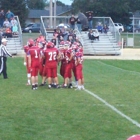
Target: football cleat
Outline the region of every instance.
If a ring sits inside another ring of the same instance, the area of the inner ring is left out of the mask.
[[[46,85],[42,83],[38,86],[44,86]]]
[[[70,83],[68,87],[69,88],[73,88],[72,83]]]
[[[48,89],[51,89],[52,88],[51,85],[48,85]]]

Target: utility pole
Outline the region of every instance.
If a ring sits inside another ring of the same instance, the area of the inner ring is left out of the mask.
[[[53,7],[52,5],[53,1],[51,0],[50,0],[50,28],[52,28],[52,21],[53,9],[52,11]]]
[[[54,0],[54,29],[56,26],[56,0]]]

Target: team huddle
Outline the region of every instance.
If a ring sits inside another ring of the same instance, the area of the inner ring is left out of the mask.
[[[27,70],[27,74],[28,80],[27,85],[32,85],[32,89],[35,90],[38,88],[38,76],[39,74],[42,78],[42,82],[39,86],[44,86],[47,81],[48,87],[49,89],[54,88],[73,88],[72,81],[73,75],[77,86],[76,86],[78,90],[84,89],[84,79],[82,70],[83,68],[82,64],[83,60],[83,49],[80,43],[79,42],[75,42],[71,43],[70,41],[60,41],[59,46],[60,47],[56,47],[56,46],[53,42],[49,41],[46,40],[44,36],[40,35],[37,39],[33,40],[34,39],[29,39],[24,47],[25,54],[24,65],[26,65]],[[60,85],[57,74],[58,73],[62,76],[64,80],[62,85]],[[58,72],[57,71],[58,66],[60,63],[60,71]]]

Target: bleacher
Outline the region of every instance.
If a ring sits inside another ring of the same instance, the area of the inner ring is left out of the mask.
[[[102,33],[100,33],[99,37],[99,41],[97,40],[91,41],[88,37],[88,31],[83,31],[80,33],[77,32],[77,36],[81,39],[79,40],[82,41],[84,49],[84,54],[86,55],[90,54],[88,55],[120,55],[121,53],[121,49],[117,42],[111,33],[111,32],[106,33],[108,34]]]
[[[21,54],[23,50],[22,32],[20,24],[18,17],[19,16],[15,16],[16,19],[18,23],[18,34],[16,35],[12,35],[12,37],[5,38],[8,40],[7,45],[7,50],[12,54]]]

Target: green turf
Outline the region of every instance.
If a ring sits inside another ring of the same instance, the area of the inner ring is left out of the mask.
[[[34,39],[36,39],[39,35],[39,33],[22,33],[23,43],[23,45],[26,45],[27,44],[27,40],[31,38]]]
[[[26,72],[25,68],[23,64],[23,58],[9,58],[7,63],[8,67],[8,75],[9,79],[4,80],[1,75],[0,80],[0,140],[125,140],[131,135],[139,133],[139,128],[131,122],[127,120],[112,110],[100,101],[86,92],[84,91],[76,91],[73,89],[47,89],[47,86],[43,87],[39,87],[39,89],[35,91],[32,91],[30,86],[26,86]],[[84,60],[84,66],[85,88],[98,96],[121,111],[125,114],[138,122],[140,117],[139,108],[140,108],[139,95],[140,88],[139,84],[140,78],[140,65],[139,61],[109,60]],[[63,78],[59,77],[60,84],[62,83],[62,79]],[[40,84],[42,79],[39,79]]]
[[[139,46],[140,42],[140,34],[138,33],[133,33],[135,34],[131,33],[122,33],[121,36],[126,42],[126,46],[125,47],[131,48],[135,47],[133,48],[140,48],[140,44]],[[127,39],[129,38],[134,38],[134,46],[128,46],[127,43]]]

